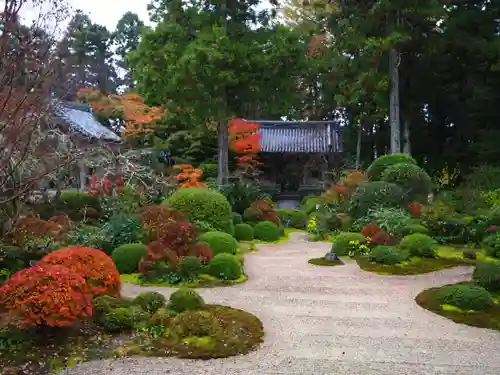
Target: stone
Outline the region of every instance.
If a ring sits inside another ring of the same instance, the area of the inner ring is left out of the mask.
[[[339,258],[336,253],[330,252],[329,252],[325,254],[324,259],[328,261],[334,261],[339,260]]]

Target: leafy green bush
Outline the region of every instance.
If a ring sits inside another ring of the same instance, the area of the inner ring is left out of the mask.
[[[313,196],[306,200],[303,206],[303,211],[307,214],[305,215],[309,215],[324,206],[324,202],[322,198],[317,196]]]
[[[270,195],[262,191],[259,185],[251,183],[242,182],[238,180],[238,181],[230,183],[219,188],[220,192],[226,197],[229,202],[231,206],[233,211],[243,215],[244,210],[249,207],[254,201],[271,199]]]
[[[500,233],[496,233],[486,237],[482,242],[482,246],[486,251],[486,253],[488,256],[500,258]]]
[[[142,309],[150,314],[154,314],[157,310],[165,305],[166,300],[165,296],[160,293],[156,292],[145,292],[140,294],[133,300],[133,304],[141,307]]]
[[[475,250],[471,249],[465,249],[464,251],[463,249],[462,255],[465,259],[469,259],[473,260],[477,259],[477,255]]]
[[[218,335],[222,329],[220,324],[216,317],[209,311],[186,311],[172,318],[171,325],[175,333],[175,334],[182,338],[191,337],[213,337]]]
[[[392,235],[401,232],[403,228],[407,227],[411,223],[411,218],[407,212],[400,208],[395,208],[379,206],[369,209],[366,215],[356,220],[353,226],[356,230],[360,230],[368,224],[373,223],[377,224],[382,230]]]
[[[58,211],[66,213],[73,220],[78,220],[82,219],[81,213],[83,209],[89,208],[93,210],[99,214],[101,213],[101,206],[99,201],[99,197],[95,196],[91,196],[85,192],[77,192],[63,191],[55,204]]]
[[[116,248],[124,244],[135,243],[141,242],[143,236],[142,223],[141,219],[139,215],[134,215],[118,214],[110,217],[110,218],[102,227],[103,232],[106,239],[101,246],[100,249],[109,254]]]
[[[500,291],[500,263],[488,262],[477,262],[472,277],[474,282],[483,287],[491,291],[497,292]]]
[[[233,224],[241,224],[243,222],[242,215],[238,213],[234,212],[232,213],[233,219]]]
[[[214,256],[221,253],[226,253],[235,254],[237,250],[238,245],[236,239],[231,235],[224,232],[215,231],[203,233],[199,238],[199,241],[207,243],[212,250]]]
[[[331,252],[335,253],[340,256],[350,255],[348,254],[353,251],[355,252],[360,247],[358,246],[366,243],[366,238],[361,233],[351,232],[341,232],[335,237],[331,248]]]
[[[218,165],[216,164],[200,164],[199,167],[203,172],[203,177],[204,179],[211,178],[217,178],[218,170]]]
[[[220,193],[214,190],[202,188],[181,188],[163,202],[166,205],[182,212],[190,222],[201,221],[206,222],[218,230],[232,234],[234,229],[231,207],[227,199]]]
[[[405,195],[409,200],[423,203],[427,203],[428,199],[428,195],[432,192],[433,187],[433,183],[430,177],[425,170],[424,170],[417,165],[412,163],[399,163],[388,166],[382,174],[382,181],[396,184],[402,188]]]
[[[136,305],[133,305],[128,308],[133,320],[135,326],[142,322],[148,321],[150,317],[150,314],[142,309],[141,307]]]
[[[209,223],[202,221],[196,221],[192,224],[195,224],[196,228],[198,229],[200,233],[204,233],[212,231],[216,231],[216,228],[215,228]]]
[[[420,233],[415,233],[407,236],[402,239],[399,246],[403,250],[407,251],[412,256],[423,257],[428,258],[432,258],[436,257],[436,253],[437,243],[433,238],[427,235]]]
[[[222,280],[236,280],[241,277],[242,273],[241,265],[238,261],[232,254],[222,253],[215,256],[212,260],[209,266],[209,274]]]
[[[406,154],[390,154],[381,156],[374,160],[367,170],[368,177],[370,181],[377,181],[381,180],[383,174],[386,169],[391,166],[397,164],[404,163],[408,163],[417,165],[416,161],[410,155]]]
[[[195,290],[187,288],[180,288],[171,294],[168,304],[169,309],[179,313],[189,310],[197,310],[201,309],[206,305],[203,299]]]
[[[240,223],[242,224],[236,224],[235,227],[235,238],[239,241],[250,241],[254,239],[254,230],[251,225],[244,223]]]
[[[194,280],[198,277],[202,270],[203,266],[199,257],[195,256],[186,256],[181,259],[177,265],[177,270],[180,277],[184,280]]]
[[[470,174],[466,176],[466,180],[465,184],[470,187],[475,188],[482,191],[489,191],[494,190],[500,188],[500,167],[489,165],[481,165],[483,166],[475,167]]]
[[[487,311],[493,308],[495,305],[494,301],[490,293],[484,288],[480,286],[471,284],[456,284],[454,285],[446,285],[440,288],[436,296],[437,300],[442,304],[452,305],[465,310],[470,310]]]
[[[68,233],[67,238],[67,243],[73,245],[77,246],[85,243],[86,246],[98,249],[103,249],[108,242],[108,239],[106,231],[100,227],[88,225],[80,225]]]
[[[155,313],[150,319],[151,323],[156,325],[167,326],[173,317],[177,315],[177,313],[165,307],[161,307],[163,308],[158,309]]]
[[[359,218],[367,214],[370,209],[381,206],[386,207],[402,208],[407,201],[402,190],[398,185],[381,181],[375,181],[366,183],[358,187],[351,197],[349,204],[349,210],[351,215],[355,218]]]
[[[107,295],[101,295],[93,298],[93,304],[95,312],[99,315],[107,313],[114,309],[119,308],[125,308],[130,306],[131,302],[128,300],[119,297],[115,297]]]
[[[146,255],[147,250],[147,246],[142,243],[130,243],[118,247],[112,252],[111,256],[118,270],[122,274],[127,274],[137,272],[138,265],[142,257]]]
[[[257,239],[268,242],[279,241],[280,235],[279,229],[277,225],[269,221],[263,221],[256,224],[254,228],[254,234]]]
[[[134,325],[134,316],[133,312],[128,308],[116,308],[111,310],[105,314],[102,320],[103,327],[110,332],[114,332],[132,328]]]
[[[406,260],[406,256],[397,248],[393,246],[380,245],[372,249],[369,254],[369,260],[378,263],[388,265],[394,265],[400,263],[405,260]]]
[[[427,235],[429,231],[426,227],[420,224],[409,224],[400,229],[401,230],[397,233],[402,236],[405,236],[416,233],[426,234]]]
[[[308,219],[307,215],[304,211],[292,209],[276,209],[276,213],[280,219],[281,222],[284,226],[289,228],[304,229],[306,228]]]

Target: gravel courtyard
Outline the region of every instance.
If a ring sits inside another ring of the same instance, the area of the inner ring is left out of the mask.
[[[470,276],[471,267],[459,267],[421,276],[382,276],[361,271],[354,262],[335,267],[320,267],[307,264],[308,258],[321,256],[329,250],[330,244],[307,242],[303,233],[292,233],[291,242],[275,245],[259,245],[261,251],[246,255],[246,270],[250,280],[240,286],[199,290],[207,302],[230,305],[253,313],[262,320],[266,331],[265,343],[256,351],[245,356],[205,361],[182,360],[169,358],[137,358],[124,360],[88,362],[58,374],[65,375],[161,375],[165,374],[186,375],[210,374],[219,375],[268,375],[272,374],[309,375],[432,375],[436,374],[471,375],[500,375],[500,332],[460,325],[422,309],[412,300],[420,291],[430,287],[467,280]],[[125,285],[123,291],[126,296],[133,296],[145,290],[157,290],[168,296],[173,289]]]

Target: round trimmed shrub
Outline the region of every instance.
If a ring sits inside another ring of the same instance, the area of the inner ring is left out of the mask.
[[[353,194],[349,203],[349,210],[351,215],[355,218],[359,218],[366,215],[370,209],[379,206],[400,208],[404,206],[406,200],[402,188],[395,184],[382,181],[377,181],[373,182],[368,182],[358,187]]]
[[[233,224],[241,224],[243,221],[242,215],[238,213],[234,212],[232,214],[233,220]]]
[[[121,288],[121,284],[120,275],[112,259],[102,251],[88,247],[78,246],[60,249],[50,253],[41,259],[40,263],[46,265],[61,265],[69,269],[73,272],[84,276],[89,287],[92,296],[96,296],[106,294],[113,296],[118,296]]]
[[[128,308],[115,308],[105,314],[102,320],[102,324],[105,330],[111,332],[115,332],[123,330],[132,328],[134,325],[134,316],[133,312]]]
[[[181,188],[162,203],[183,213],[188,220],[192,222],[201,221],[206,222],[218,230],[232,234],[234,229],[233,226],[233,218],[230,204],[224,195],[214,190],[203,188]]]
[[[203,268],[202,262],[198,256],[186,256],[181,259],[177,265],[177,270],[180,277],[184,280],[192,280],[196,279],[201,272]]]
[[[429,233],[429,230],[424,226],[420,224],[410,224],[401,229],[401,230],[399,234],[403,236],[405,236],[416,233],[427,234]]]
[[[420,233],[415,233],[404,237],[400,242],[399,247],[403,250],[407,251],[412,256],[422,257],[429,258],[436,258],[436,252],[437,242],[431,237],[427,235]]]
[[[122,274],[128,274],[132,273],[137,272],[138,265],[142,257],[146,255],[147,250],[147,246],[142,243],[132,243],[119,246],[112,252],[111,256],[118,270]]]
[[[107,295],[103,295],[93,298],[93,303],[94,309],[97,315],[107,313],[113,309],[123,307],[129,307],[131,303],[130,301],[119,297],[115,297]]]
[[[394,164],[385,169],[382,175],[382,181],[394,183],[403,188],[403,190],[408,199],[416,202],[427,203],[428,199],[428,195],[432,192],[433,183],[427,172],[415,164],[409,163],[397,163],[399,164]]]
[[[280,221],[284,226],[289,228],[304,229],[307,225],[308,217],[306,213],[302,210],[290,209],[276,209],[276,213],[280,219]]]
[[[212,337],[217,336],[217,334],[221,332],[221,325],[214,315],[208,311],[185,311],[172,319],[171,324],[176,334],[181,338],[190,337]]]
[[[263,241],[270,242],[276,241],[280,239],[280,231],[277,225],[272,222],[268,221],[263,221],[256,224],[254,228],[254,232],[255,238]]]
[[[496,292],[500,291],[500,263],[492,262],[478,262],[474,270],[472,278],[474,282],[483,287],[489,290]]]
[[[405,260],[406,257],[402,253],[397,247],[391,246],[379,245],[381,246],[377,246],[370,251],[369,258],[370,261],[382,264],[389,265],[394,265],[400,263]]]
[[[381,156],[374,160],[367,170],[368,177],[370,181],[377,181],[381,180],[383,174],[386,169],[391,166],[396,164],[405,163],[418,165],[414,158],[407,154],[390,154]]]
[[[212,231],[204,233],[199,237],[199,241],[204,242],[208,244],[212,250],[214,256],[221,253],[226,253],[235,254],[238,246],[237,241],[233,236],[227,233],[218,231]]]
[[[161,307],[163,308],[158,309],[154,315],[152,316],[150,320],[152,324],[166,326],[177,313],[165,307]]]
[[[236,224],[235,227],[235,238],[239,241],[250,241],[254,239],[254,230],[251,225],[244,223],[240,223],[242,224]]]
[[[205,305],[203,298],[194,290],[187,288],[180,288],[171,294],[168,304],[168,308],[176,312],[180,313],[189,310],[197,310],[202,309]]]
[[[236,280],[241,277],[242,273],[241,265],[238,261],[234,256],[230,254],[223,253],[215,256],[212,260],[209,266],[209,274],[212,276],[222,280]]]
[[[494,301],[490,293],[484,288],[480,286],[471,284],[456,284],[454,285],[446,285],[440,288],[436,296],[437,300],[443,305],[445,304],[455,306],[461,309],[468,310],[472,310],[487,311],[493,308],[495,305]]]
[[[154,314],[157,310],[165,305],[166,299],[164,295],[160,293],[156,292],[145,292],[140,294],[133,300],[133,304],[141,307],[142,309],[150,314]]]
[[[349,242],[359,242],[359,244],[364,244],[366,241],[366,237],[360,233],[354,232],[341,232],[335,237],[331,248],[331,252],[335,253],[340,256],[348,255],[350,251],[354,249],[353,245]]]

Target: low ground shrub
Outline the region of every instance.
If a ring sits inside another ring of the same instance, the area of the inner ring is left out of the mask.
[[[184,214],[190,222],[201,221],[208,223],[218,230],[232,234],[234,229],[233,226],[233,218],[230,204],[224,195],[214,190],[202,188],[181,188],[171,196],[165,200],[163,204],[178,210]]]
[[[488,262],[477,262],[474,270],[472,278],[475,283],[487,289],[488,290],[496,292],[500,291],[500,263]]]
[[[335,253],[340,256],[344,256],[348,255],[352,252],[357,253],[359,249],[360,245],[364,245],[366,242],[366,238],[361,233],[351,232],[341,232],[335,237],[331,248],[331,252]]]
[[[204,233],[199,237],[199,241],[204,242],[208,244],[212,250],[214,256],[221,253],[226,253],[235,254],[237,250],[238,245],[236,239],[231,235],[227,233],[218,231],[208,232]]]
[[[241,265],[238,261],[232,254],[222,253],[215,256],[212,260],[209,266],[209,274],[219,279],[224,280],[236,280],[241,277],[242,273]]]
[[[176,268],[178,273],[182,280],[195,280],[203,270],[203,265],[199,257],[195,256],[186,256],[181,258]]]
[[[154,314],[157,310],[165,305],[166,299],[164,295],[160,293],[156,292],[145,292],[140,294],[133,300],[133,304],[141,307],[142,309],[150,314]]]
[[[440,288],[437,294],[437,300],[443,305],[451,305],[466,310],[474,310],[487,311],[492,309],[495,305],[494,301],[490,293],[484,288],[480,286],[471,284],[456,284],[454,285],[447,285]]]
[[[400,263],[407,259],[404,253],[396,247],[390,246],[379,245],[372,249],[369,254],[369,260],[378,263],[388,265],[394,265]]]
[[[378,181],[382,179],[383,174],[386,169],[393,165],[403,163],[407,163],[417,165],[416,161],[410,155],[406,154],[390,154],[381,156],[374,160],[367,170],[368,178],[371,181]]]
[[[289,228],[304,229],[306,228],[308,218],[306,213],[300,210],[286,209],[277,209],[276,213],[280,219],[282,225]]]
[[[134,325],[134,316],[133,311],[129,308],[125,308],[116,308],[111,310],[103,316],[102,323],[105,330],[109,332],[115,332],[127,329],[131,329]]]
[[[195,290],[187,288],[180,288],[171,294],[168,304],[168,308],[178,313],[190,310],[198,310],[204,307],[205,303],[203,299]]]
[[[235,227],[235,236],[236,240],[241,241],[250,241],[254,239],[254,230],[252,226],[248,224],[244,223],[240,223],[242,224],[236,224]]]
[[[433,187],[433,183],[427,172],[414,163],[397,163],[386,168],[381,177],[382,181],[390,183],[394,183],[401,187],[407,199],[414,202],[427,203],[429,194],[432,192]]]
[[[369,238],[369,243],[371,246],[376,245],[374,246],[381,245],[387,245],[392,246],[397,244],[397,239],[393,236],[383,231],[378,231],[373,237]]]
[[[254,234],[257,239],[268,242],[271,242],[279,240],[280,234],[278,226],[274,223],[270,221],[263,221],[256,224],[254,228]]]
[[[355,218],[360,218],[363,216],[367,215],[368,211],[379,206],[386,207],[401,208],[405,205],[406,201],[403,190],[398,185],[381,181],[375,181],[373,182],[369,182],[359,186],[353,194],[349,202],[349,213]]]
[[[138,265],[142,257],[146,255],[147,250],[147,246],[142,243],[130,243],[118,247],[112,252],[111,256],[118,270],[122,274],[126,274],[133,273],[137,272]]]
[[[435,258],[436,254],[437,242],[431,237],[427,235],[419,233],[415,233],[407,236],[402,239],[399,246],[403,250],[407,251],[411,256],[415,256],[427,258]]]
[[[128,307],[132,304],[130,300],[119,297],[115,297],[107,295],[102,295],[94,298],[93,303],[94,309],[97,315],[101,315],[110,311],[113,309],[123,307]]]
[[[475,250],[469,249],[465,249],[464,251],[463,249],[462,255],[464,258],[465,259],[469,259],[473,260],[477,259],[477,254]]]
[[[493,257],[500,258],[500,233],[496,233],[488,236],[482,241],[482,245],[485,250],[487,255]]]
[[[171,322],[171,325],[178,336],[182,338],[191,337],[215,337],[221,334],[222,327],[216,318],[210,311],[186,311],[174,317]]]

